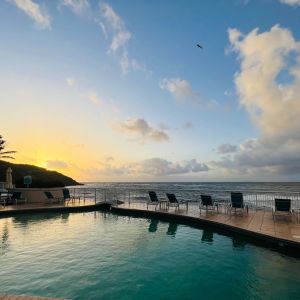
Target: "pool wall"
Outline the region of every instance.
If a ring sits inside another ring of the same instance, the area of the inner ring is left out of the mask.
[[[184,215],[174,214],[166,212],[158,211],[146,210],[127,208],[112,206],[111,211],[115,213],[129,216],[133,216],[147,218],[157,218],[161,220],[169,221],[174,221],[181,224],[184,224],[195,227],[211,226],[215,229],[224,233],[229,232],[237,233],[251,238],[261,242],[264,246],[271,247],[276,247],[277,249],[289,251],[296,256],[300,256],[300,243],[289,240],[284,239],[263,234],[238,227],[218,222],[211,220],[205,219]]]

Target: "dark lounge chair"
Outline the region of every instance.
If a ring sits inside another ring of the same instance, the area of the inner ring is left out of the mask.
[[[180,205],[181,204],[182,204],[186,205],[186,209],[188,208],[187,203],[186,201],[182,201],[177,199],[175,195],[176,194],[170,193],[166,193],[166,195],[168,199],[169,202],[167,204],[168,208],[169,206],[173,206],[178,209],[179,209]]]
[[[25,197],[22,197],[22,192],[20,192],[14,191],[16,192],[13,192],[10,198],[10,200],[11,202],[16,204],[17,205],[21,202],[26,203],[27,201]]]
[[[44,194],[45,194],[47,198],[46,200],[50,201],[52,203],[50,204],[55,203],[59,203],[64,199],[61,197],[54,197],[52,193],[48,191],[45,191]]]
[[[6,203],[6,197],[1,196],[2,193],[0,191],[0,205],[1,203],[2,207],[5,207]]]
[[[290,199],[281,199],[275,198],[275,206],[273,210],[273,218],[275,221],[275,217],[278,215],[292,216],[291,201]]]
[[[201,195],[201,201],[199,207],[200,211],[200,215],[202,209],[206,210],[206,212],[211,211],[215,211],[216,208],[218,213],[218,204],[213,201],[211,196],[209,195]]]
[[[155,209],[156,207],[156,206],[160,204],[160,202],[156,194],[156,192],[152,191],[148,191],[149,196],[149,200],[147,202],[147,208],[148,210],[148,206],[151,205],[155,205]]]
[[[70,193],[69,189],[65,188],[63,190],[63,200],[64,202],[68,202],[72,201],[73,202],[75,201],[75,197],[70,195]]]
[[[242,213],[246,212],[248,215],[248,205],[245,205],[243,198],[243,194],[239,192],[232,192],[231,195],[231,202],[228,207],[228,210],[231,215],[231,213],[233,209],[236,214],[237,210],[242,212]]]

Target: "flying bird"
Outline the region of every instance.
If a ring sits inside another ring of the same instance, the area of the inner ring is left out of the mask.
[[[204,48],[199,44],[197,44],[197,48],[198,47],[202,49]]]

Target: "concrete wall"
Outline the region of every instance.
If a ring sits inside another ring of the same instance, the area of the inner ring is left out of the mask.
[[[49,203],[49,201],[44,193],[46,191],[47,191],[51,192],[54,197],[63,197],[63,188],[15,188],[11,190],[11,192],[18,191],[22,193],[21,197],[26,199],[28,204],[29,203]]]

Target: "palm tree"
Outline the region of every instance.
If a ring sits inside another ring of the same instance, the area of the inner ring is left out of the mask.
[[[5,146],[6,141],[4,140],[3,139],[2,135],[0,135],[0,159],[6,158],[10,159],[14,159],[15,158],[9,155],[12,154],[16,153],[16,151],[2,151],[5,149],[6,145]]]

